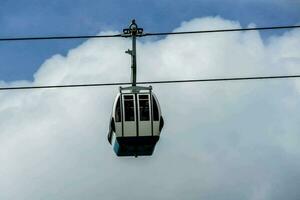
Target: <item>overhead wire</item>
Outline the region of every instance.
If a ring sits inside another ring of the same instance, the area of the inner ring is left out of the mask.
[[[174,80],[153,81],[149,81],[137,82],[137,84],[159,84],[182,83],[205,82],[235,81],[251,80],[274,79],[281,79],[296,78],[300,78],[300,75],[282,75],[278,76],[267,76],[245,77],[219,78],[199,79]],[[300,28],[300,24],[295,26],[283,26],[261,27],[252,28],[230,29],[219,29],[211,30],[195,31],[173,32],[148,33],[139,35],[139,37],[150,36],[176,35],[187,34],[217,33],[224,32],[250,31],[259,30],[291,29]],[[88,87],[113,86],[120,85],[118,86],[125,85],[130,85],[130,82],[113,82],[111,83],[102,83],[80,84],[56,85],[27,86],[5,87],[0,87],[0,91],[9,90],[17,90],[40,89],[63,88]],[[128,37],[128,35],[120,34],[115,34],[113,35],[91,35],[69,36],[54,36],[32,37],[28,37],[6,38],[0,38],[0,42],[7,41],[45,40],[54,40],[77,39],[104,38]]]
[[[185,83],[206,82],[216,82],[237,81],[257,80],[278,79],[291,79],[300,78],[300,75],[280,75],[276,76],[259,76],[241,77],[219,78],[196,79],[174,80],[151,81],[143,81],[135,83],[138,85],[147,84],[166,84]],[[50,85],[30,86],[26,86],[4,87],[0,87],[0,91],[9,90],[19,90],[40,89],[44,89],[65,88],[69,88],[90,87],[96,87],[111,86],[115,86],[128,85],[133,84],[130,82],[113,82],[109,83],[100,83],[82,84],[78,84],[56,85]]]
[[[70,36],[51,36],[33,37],[25,37],[7,38],[0,38],[0,41],[19,41],[42,40],[58,40],[75,39],[83,39],[100,38],[107,38],[122,37],[122,34],[117,34],[113,35],[88,35]]]
[[[296,25],[294,26],[282,26],[264,27],[244,28],[236,29],[220,29],[210,30],[206,30],[200,31],[202,30],[196,31],[191,31],[175,32],[171,32],[153,33],[146,33],[141,36],[155,36],[172,35],[190,34],[195,34],[212,33],[229,32],[249,31],[260,30],[268,30],[285,29],[289,29],[300,28],[300,25]]]
[[[138,37],[155,36],[173,35],[192,34],[216,33],[225,32],[233,32],[244,31],[265,30],[270,30],[287,29],[291,29],[300,28],[300,25],[296,25],[294,26],[282,26],[262,27],[246,28],[226,29],[203,30],[195,31],[172,32],[166,32],[150,33],[146,33],[139,35],[137,35]],[[114,38],[125,37],[129,37],[128,35],[122,34],[114,34],[110,35],[88,35],[68,36],[43,36],[37,37],[39,36],[31,37],[14,37],[0,38],[0,42],[11,41],[22,41],[43,40],[60,40],[77,39],[81,39],[102,38]]]

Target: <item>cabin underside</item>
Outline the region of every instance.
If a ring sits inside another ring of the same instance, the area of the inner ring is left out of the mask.
[[[113,144],[113,148],[117,156],[136,156],[134,157],[141,156],[148,156],[153,154],[155,147],[156,144],[159,139],[159,136],[140,136],[138,137],[117,137],[114,142]]]

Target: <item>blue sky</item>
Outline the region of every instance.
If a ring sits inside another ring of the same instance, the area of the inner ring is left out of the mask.
[[[23,0],[16,1],[2,0],[0,3],[0,36],[4,37],[64,35],[96,34],[104,30],[120,30],[127,25],[132,18],[136,18],[139,24],[144,27],[146,31],[152,32],[165,31],[170,31],[179,26],[182,21],[205,16],[214,16],[218,15],[226,19],[238,21],[245,27],[250,23],[254,23],[258,26],[292,25],[300,22],[300,2],[292,0],[269,0],[265,1],[257,0],[253,1],[247,0],[242,1],[226,0],[205,0],[201,1],[193,0],[179,1],[167,0],[141,1],[143,0],[129,1],[120,1],[116,0],[106,1],[92,0],[88,1],[80,0],[67,0],[63,1],[55,0],[51,1],[39,0]],[[55,54],[66,54],[68,50],[77,46],[83,42],[83,40],[76,40],[72,41],[51,41],[19,42],[1,42],[0,47],[0,79],[6,81],[21,80],[19,79],[32,80],[33,75],[45,60]],[[276,34],[274,32],[267,32],[266,35]]]

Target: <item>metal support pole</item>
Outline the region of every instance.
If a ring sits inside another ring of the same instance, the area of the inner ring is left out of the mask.
[[[136,53],[136,34],[134,34],[136,33],[132,34],[132,59],[131,74],[131,78],[132,86],[136,86],[136,76],[137,68]]]
[[[132,37],[132,50],[129,50],[129,49],[125,52],[131,55],[131,78],[132,86],[136,86],[137,67],[136,54],[136,38],[137,36],[141,36],[143,32],[143,30],[142,28],[138,28],[137,23],[136,25],[135,20],[132,20],[132,22],[128,29],[123,29],[124,37]]]

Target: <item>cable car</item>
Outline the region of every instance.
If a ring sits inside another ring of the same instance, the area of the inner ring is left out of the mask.
[[[143,29],[138,27],[133,19],[131,24],[128,29],[123,29],[123,37],[132,37],[132,50],[125,51],[131,56],[131,80],[132,86],[123,88],[121,87],[113,105],[113,109],[109,126],[108,141],[112,146],[117,156],[147,156],[152,155],[160,136],[161,131],[164,125],[164,122],[158,100],[153,92],[151,86],[147,87],[136,86],[136,71],[137,67],[136,56],[136,37],[142,36],[143,32]]]
[[[120,88],[120,92],[116,97],[113,107],[108,136],[108,140],[112,145],[117,156],[145,156],[152,155],[155,148],[155,146],[159,139],[161,131],[164,125],[164,122],[158,100],[152,91],[152,87],[139,87],[135,86],[135,87]]]

